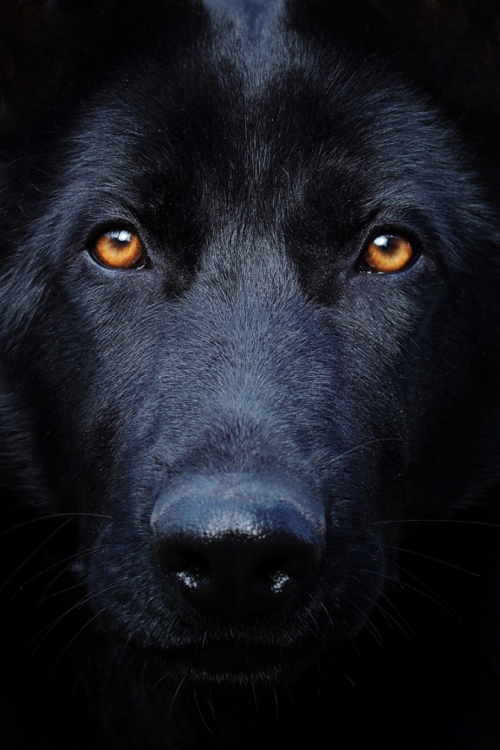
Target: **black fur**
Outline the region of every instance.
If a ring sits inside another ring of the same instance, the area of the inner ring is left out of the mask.
[[[494,2],[358,0],[82,2],[78,0],[7,0],[1,11],[2,123],[0,321],[0,476],[2,536],[0,747],[33,750],[188,750],[192,748],[347,748],[488,750],[500,747],[499,335],[498,78],[498,9]],[[253,493],[271,514],[262,527],[275,545],[283,512],[299,507],[301,534],[310,519],[318,567],[254,603],[245,589],[242,605],[200,601],[160,557],[178,524],[205,530],[219,522],[209,541],[223,567],[244,541],[243,561],[255,553],[240,520],[248,509],[256,530]],[[139,234],[149,256],[143,269],[112,270],[97,263],[94,243],[105,230],[124,227]],[[415,261],[397,274],[367,273],[360,259],[368,243],[384,233],[404,235],[415,247]]]

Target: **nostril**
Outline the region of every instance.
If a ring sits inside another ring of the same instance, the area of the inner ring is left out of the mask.
[[[178,569],[177,571],[173,571],[178,580],[188,588],[193,590],[198,588],[200,585],[208,583],[210,579],[211,568],[210,564],[206,558],[200,554],[193,551],[185,551],[183,555],[184,562],[182,569]]]
[[[270,585],[273,589],[280,588],[287,582],[292,579],[296,579],[306,575],[316,568],[319,561],[318,550],[307,550],[303,554],[297,553],[282,554],[271,556],[261,561],[256,568],[254,575],[257,583]]]
[[[278,555],[262,561],[257,567],[255,574],[255,579],[260,583],[274,584],[279,579],[287,578],[291,577],[285,572],[287,561],[286,555]]]
[[[278,555],[263,561],[258,565],[255,574],[255,581],[257,585],[264,586],[268,588],[276,594],[283,590],[290,581],[290,575],[286,572],[287,558],[283,555]]]
[[[207,558],[198,552],[173,545],[166,544],[158,550],[157,556],[162,567],[167,571],[183,577],[185,576],[193,580],[202,580],[208,578],[210,574],[211,568],[210,564]]]
[[[202,555],[193,551],[185,551],[183,555],[183,568],[177,572],[187,573],[199,579],[206,578],[209,576],[211,567],[209,561]]]

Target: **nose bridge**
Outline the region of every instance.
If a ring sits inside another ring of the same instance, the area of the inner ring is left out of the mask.
[[[287,299],[299,292],[296,271],[284,248],[277,238],[263,236],[253,230],[246,235],[242,229],[229,227],[213,240],[203,257],[198,276],[200,287],[209,300],[240,306],[245,302],[249,304],[256,302],[269,311],[278,310]]]
[[[183,315],[184,334],[189,355],[184,358],[186,380],[196,392],[196,407],[187,418],[198,427],[198,437],[210,444],[212,455],[219,449],[226,457],[231,453],[242,461],[245,456],[253,456],[262,461],[274,446],[276,454],[283,455],[283,448],[293,453],[300,438],[306,440],[312,413],[324,407],[331,376],[328,368],[324,335],[313,308],[300,289],[292,266],[282,251],[264,243],[257,246],[226,244],[223,250],[208,256],[188,296]]]
[[[292,353],[298,368],[308,358],[305,343],[313,344],[318,331],[312,307],[307,301],[299,286],[295,269],[280,244],[258,238],[241,240],[237,236],[229,241],[221,240],[207,256],[201,269],[194,294],[195,302],[201,313],[197,317],[201,325],[197,332],[203,337],[208,336],[219,343],[226,362],[234,370],[254,370],[266,363],[279,360],[284,364]]]

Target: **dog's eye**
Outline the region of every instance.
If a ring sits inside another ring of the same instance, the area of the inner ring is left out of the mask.
[[[404,237],[396,235],[380,235],[371,241],[363,253],[359,269],[360,271],[376,273],[395,273],[403,270],[409,267],[416,258],[416,251],[412,244]]]
[[[142,243],[138,235],[133,232],[126,229],[118,229],[108,231],[99,236],[94,245],[93,252],[95,257],[98,262],[107,267],[115,269],[135,269],[144,267],[146,263],[146,254]]]

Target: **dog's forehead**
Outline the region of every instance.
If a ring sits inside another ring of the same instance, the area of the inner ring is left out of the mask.
[[[302,204],[307,195],[315,205],[326,194],[333,196],[331,212],[345,216],[347,207],[369,213],[384,195],[386,204],[394,203],[404,180],[406,200],[419,207],[424,199],[420,187],[431,163],[436,163],[436,174],[447,174],[448,146],[432,115],[401,83],[387,75],[382,58],[375,64],[360,57],[359,52],[333,40],[325,47],[316,45],[288,25],[280,0],[268,4],[258,1],[246,4],[243,0],[209,0],[211,21],[186,48],[171,50],[167,44],[168,28],[157,27],[158,44],[149,48],[149,56],[131,57],[119,67],[114,96],[100,95],[96,107],[87,112],[73,141],[78,157],[78,171],[72,169],[68,182],[94,202],[96,186],[106,194],[123,196],[123,203],[155,205],[159,214],[167,202],[199,201],[199,205],[248,208],[250,203],[269,208],[297,201]],[[227,12],[257,14],[274,8],[276,14],[268,17],[258,39],[241,31],[241,23],[227,23]]]
[[[283,5],[283,0],[203,0],[203,5],[209,10],[217,14],[222,13],[227,14],[239,20],[246,28],[249,33],[253,36],[257,35],[265,24],[266,19],[275,14]]]

